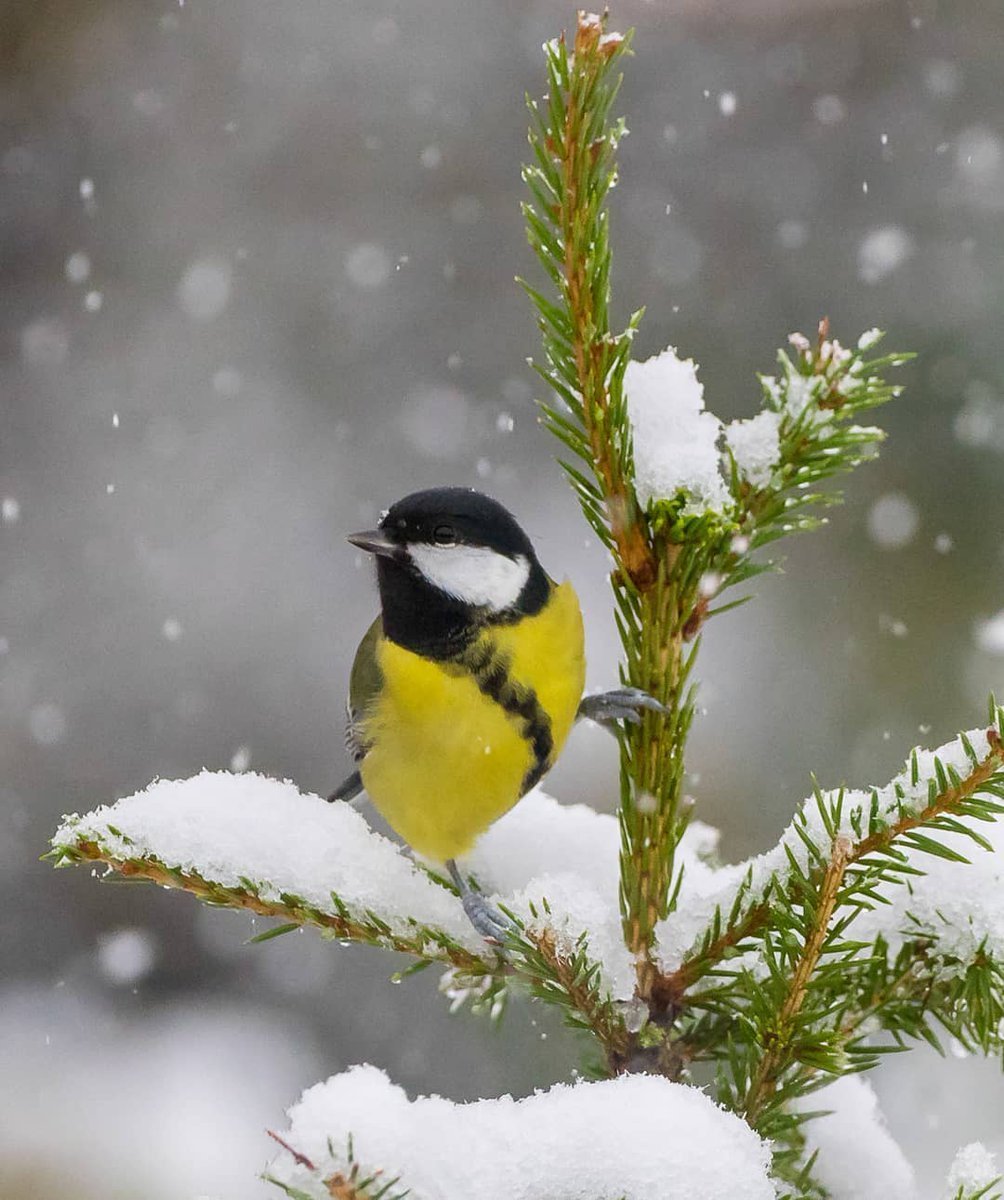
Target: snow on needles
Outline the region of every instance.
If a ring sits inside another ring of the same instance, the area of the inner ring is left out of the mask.
[[[555,1087],[518,1101],[508,1096],[459,1105],[437,1096],[411,1100],[378,1069],[362,1065],[308,1089],[292,1110],[284,1141],[301,1159],[284,1150],[269,1165],[267,1176],[318,1200],[336,1194],[324,1182],[348,1173],[347,1146],[351,1134],[354,1158],[364,1176],[379,1168],[381,1185],[399,1176],[401,1185],[389,1188],[389,1196],[408,1189],[409,1200],[450,1200],[475,1196],[485,1200],[652,1200],[773,1200],[769,1147],[738,1117],[719,1108],[700,1090],[653,1076],[629,1075],[608,1081]]]
[[[189,780],[157,781],[143,791],[83,816],[68,816],[52,841],[56,848],[92,840],[113,860],[151,858],[225,887],[243,889],[250,879],[263,900],[280,902],[283,895],[295,896],[325,914],[336,915],[332,891],[355,917],[373,913],[399,935],[415,935],[415,923],[439,930],[474,952],[484,948],[455,896],[431,880],[400,847],[370,828],[363,815],[347,804],[330,804],[287,783],[254,774],[205,771]],[[571,951],[582,934],[613,998],[628,1000],[634,993],[635,969],[623,941],[618,903],[619,828],[616,818],[581,805],[563,806],[542,792],[533,791],[485,833],[464,865],[495,903],[502,903],[533,927],[550,926],[561,946]],[[686,833],[677,855],[692,878],[711,876],[700,857],[713,847],[716,834],[696,821]]]
[[[693,359],[681,360],[672,346],[659,354],[641,362],[632,361],[627,365],[623,383],[632,430],[637,494],[643,507],[658,499],[672,499],[682,491],[687,497],[686,513],[724,512],[732,502],[721,474],[718,440],[723,428],[718,418],[704,408],[704,388],[698,379]]]
[[[599,813],[584,805],[564,806],[540,791],[532,792],[484,833],[465,865],[491,895],[527,920],[531,928],[551,927],[564,951],[572,952],[581,933],[587,937],[589,956],[600,964],[611,996],[626,1001],[633,996],[636,980],[635,965],[623,939],[621,914],[618,907],[620,835],[618,820],[612,815]],[[717,845],[717,831],[696,820],[687,828],[676,855],[690,879],[707,879],[713,873],[702,860]],[[541,916],[533,919],[534,908]]]
[[[444,930],[454,939],[476,950],[481,946],[455,897],[427,877],[394,843],[371,830],[362,815],[346,804],[329,804],[317,796],[301,793],[294,785],[252,773],[205,772],[186,780],[157,780],[145,790],[81,817],[69,816],[52,840],[55,847],[92,840],[116,860],[150,857],[227,888],[244,888],[246,879],[258,886],[262,900],[279,902],[284,893],[295,896],[326,914],[336,914],[332,891],[355,913],[372,912],[399,934],[415,933],[409,919]]]
[[[973,1142],[961,1148],[957,1153],[949,1171],[945,1196],[947,1200],[953,1200],[961,1190],[965,1197],[980,1195],[1000,1181],[1001,1174],[997,1167],[994,1154],[988,1151],[981,1142]]]
[[[994,847],[990,854],[960,835],[931,832],[930,838],[948,843],[970,858],[969,866],[911,850],[908,857],[922,873],[906,885],[882,887],[888,903],[860,913],[850,930],[854,939],[871,940],[881,935],[894,956],[905,942],[925,933],[934,939],[933,952],[969,964],[981,945],[995,960],[1004,961],[1004,819],[978,828]],[[685,873],[676,910],[656,928],[662,969],[673,972],[709,925],[717,908],[727,914],[747,875],[751,879],[746,904],[758,903],[773,876],[785,876],[791,855],[806,870],[809,855],[799,828],[817,846],[827,846],[830,840],[814,797],[808,798],[775,848],[746,862],[699,874]],[[966,741],[979,762],[992,752],[986,729],[979,727],[934,750],[916,750],[903,771],[882,789],[843,791],[840,833],[857,842],[851,818],[860,814],[866,829],[873,803],[882,819],[893,824],[901,814],[919,813],[928,803],[929,782],[937,777],[937,761],[949,775],[953,771],[964,780],[974,769]],[[824,802],[833,803],[841,789],[824,793]]]
[[[769,484],[772,473],[780,458],[780,413],[767,409],[750,419],[733,421],[726,427],[725,438],[741,475],[754,487],[761,488]]]

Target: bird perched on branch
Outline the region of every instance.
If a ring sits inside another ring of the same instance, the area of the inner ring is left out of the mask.
[[[329,799],[350,801],[364,790],[391,827],[417,852],[446,866],[472,922],[483,936],[501,941],[508,924],[459,873],[455,860],[469,851],[480,834],[530,790],[554,764],[577,717],[603,722],[639,721],[642,708],[663,709],[657,701],[637,689],[623,688],[582,699],[585,669],[583,626],[577,595],[568,580],[557,585],[544,571],[526,534],[502,504],[469,488],[437,488],[409,495],[389,508],[376,530],[349,535],[349,542],[375,556],[382,612],[363,637],[352,666],[346,742],[358,766]]]

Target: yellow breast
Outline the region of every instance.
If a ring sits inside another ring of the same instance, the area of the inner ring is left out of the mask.
[[[470,667],[428,660],[381,637],[376,652],[384,683],[371,710],[363,716],[364,737],[370,748],[361,765],[362,779],[371,800],[395,831],[420,853],[438,861],[465,854],[483,830],[516,803],[540,766],[540,774],[555,761],[571,729],[584,684],[584,648],[581,616],[575,592],[567,582],[555,587],[541,612],[512,624],[489,627],[472,649],[471,663],[491,661],[492,668],[479,673]],[[499,664],[504,664],[508,691],[500,683]],[[540,734],[540,713],[546,716],[547,736]],[[547,761],[538,765],[537,756],[546,745]]]

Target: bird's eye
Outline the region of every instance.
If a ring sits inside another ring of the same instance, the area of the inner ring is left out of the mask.
[[[442,524],[435,527],[433,534],[433,541],[440,546],[452,546],[456,544],[456,533],[452,526],[446,524]]]

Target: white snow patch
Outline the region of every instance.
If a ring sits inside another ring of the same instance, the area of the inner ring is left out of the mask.
[[[1004,608],[994,616],[978,623],[976,630],[976,641],[980,649],[991,655],[1004,656]]]
[[[508,1096],[460,1105],[436,1096],[409,1100],[404,1091],[373,1066],[359,1066],[308,1089],[289,1113],[290,1127],[284,1138],[295,1151],[309,1159],[315,1170],[298,1163],[282,1150],[267,1168],[271,1176],[320,1200],[330,1196],[322,1181],[348,1169],[346,1154],[349,1136],[362,1170],[382,1169],[384,1180],[398,1175],[412,1200],[450,1200],[473,1195],[485,1200],[647,1200],[768,1200],[776,1195],[769,1178],[770,1150],[738,1117],[719,1108],[698,1089],[655,1077],[630,1075],[603,1082],[560,1085],[518,1101]]]
[[[891,225],[874,229],[865,235],[858,248],[858,277],[865,283],[874,285],[880,282],[900,267],[914,253],[914,240],[902,226]]]
[[[785,407],[793,417],[798,417],[812,402],[815,398],[821,381],[820,377],[814,376],[807,377],[797,373],[792,373],[788,379],[788,385],[785,397]]]
[[[536,789],[484,833],[464,865],[487,891],[538,929],[546,924],[554,930],[562,947],[571,950],[580,934],[586,934],[590,957],[599,962],[610,993],[617,999],[630,1000],[636,983],[634,964],[624,944],[618,903],[620,834],[617,818],[582,805],[565,806]],[[711,871],[701,859],[715,851],[718,833],[697,820],[689,826],[677,851],[677,861],[683,864],[687,877],[705,878]],[[544,919],[533,919],[532,904]],[[544,898],[549,910],[545,917]]]
[[[176,292],[178,303],[187,316],[197,321],[210,321],[221,315],[226,308],[230,298],[232,273],[229,263],[218,257],[212,256],[189,263],[179,283]]]
[[[440,929],[475,951],[484,947],[455,897],[419,870],[404,850],[372,830],[356,809],[299,793],[294,786],[255,773],[204,772],[188,780],[155,782],[147,790],[81,817],[67,817],[52,844],[73,846],[81,839],[94,839],[117,859],[149,856],[227,887],[242,887],[249,878],[267,901],[289,892],[325,913],[333,913],[332,890],[354,912],[372,911],[399,933],[414,932],[413,921]],[[620,834],[616,818],[581,805],[563,806],[542,792],[534,790],[486,832],[463,865],[495,903],[502,903],[536,929],[546,924],[569,950],[584,933],[591,957],[599,963],[606,989],[617,1000],[630,1000],[635,986],[634,965],[623,943],[618,903]],[[705,861],[717,845],[717,832],[696,821],[687,830],[676,855],[692,891],[722,883]]]
[[[65,265],[65,274],[68,281],[75,284],[84,283],[88,278],[91,271],[91,261],[89,255],[81,250],[68,255]]]
[[[136,928],[123,928],[101,935],[98,940],[97,957],[101,972],[110,982],[121,985],[135,984],[150,973],[156,961],[156,941],[148,931]]]
[[[644,506],[657,499],[671,499],[681,492],[687,496],[686,513],[722,512],[730,506],[730,498],[720,471],[718,440],[723,428],[718,418],[704,408],[704,387],[697,378],[697,368],[692,359],[681,360],[672,346],[643,362],[630,362],[623,378],[628,412],[633,429],[637,495]]]
[[[961,1148],[955,1156],[948,1175],[944,1200],[953,1200],[960,1188],[966,1196],[981,1192],[991,1186],[1000,1179],[1000,1172],[997,1167],[995,1155],[986,1149],[981,1142],[972,1142]]]
[[[359,287],[369,290],[375,289],[385,283],[391,272],[391,261],[389,255],[382,245],[374,243],[360,243],[351,250],[346,259],[345,269],[351,281]]]
[[[769,484],[772,473],[780,458],[780,446],[779,435],[780,413],[766,409],[749,420],[733,420],[725,429],[725,439],[732,452],[741,475],[754,487],[761,488]]]
[[[913,1200],[917,1193],[913,1172],[903,1153],[887,1129],[874,1092],[870,1085],[858,1076],[851,1075],[839,1079],[818,1091],[795,1101],[793,1107],[800,1111],[829,1110],[828,1115],[817,1117],[805,1126],[807,1156],[819,1152],[813,1173],[833,1200]]]
[[[916,506],[905,494],[894,492],[879,497],[872,506],[868,515],[868,531],[873,542],[885,549],[899,549],[909,544],[915,537],[919,524],[919,514]]]

